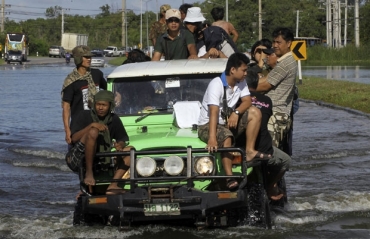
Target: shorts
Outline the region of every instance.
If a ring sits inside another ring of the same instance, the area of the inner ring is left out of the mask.
[[[68,167],[74,172],[78,173],[79,170],[81,166],[81,164],[84,160],[85,156],[84,151],[85,153],[85,147],[83,143],[79,142],[78,142],[69,150],[65,157],[66,162]]]
[[[284,113],[274,111],[268,122],[268,131],[269,131],[272,138],[273,147],[274,146],[280,148],[284,138],[286,137],[291,125],[291,120],[289,115]]]
[[[239,116],[239,121],[236,129],[229,129],[224,125],[222,125],[218,124],[216,130],[216,138],[218,146],[219,147],[223,147],[224,142],[227,138],[231,137],[232,139],[232,145],[234,146],[235,142],[235,138],[244,133],[245,134],[248,122],[248,111],[245,112]],[[209,137],[209,123],[207,123],[207,124],[199,126],[198,127],[198,136],[203,142],[208,143]]]

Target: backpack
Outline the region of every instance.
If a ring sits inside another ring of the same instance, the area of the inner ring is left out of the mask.
[[[206,50],[207,52],[212,48],[216,48],[217,50],[221,50],[221,44],[226,40],[234,50],[234,52],[239,52],[235,44],[228,34],[223,28],[216,26],[210,26],[203,30],[204,42],[206,46]]]

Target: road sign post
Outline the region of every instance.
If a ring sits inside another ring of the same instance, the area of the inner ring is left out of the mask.
[[[300,60],[306,60],[307,58],[306,45],[306,41],[293,41],[290,48],[292,52],[294,57],[298,62],[298,68],[299,80],[299,84],[302,84],[302,79],[301,64]]]

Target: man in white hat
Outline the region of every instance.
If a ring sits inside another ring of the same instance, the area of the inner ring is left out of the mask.
[[[170,9],[166,11],[166,23],[168,28],[167,32],[157,38],[156,44],[154,48],[154,54],[151,61],[159,61],[163,55],[165,58],[165,60],[182,59],[193,59],[198,58],[197,55],[194,38],[188,30],[184,29],[180,29],[181,19],[181,12],[177,9]]]
[[[192,8],[188,8],[186,16],[184,19],[184,25],[193,35],[195,42],[198,55],[198,57],[203,58],[216,58],[220,57],[220,55],[224,56],[226,59],[226,56],[220,51],[214,48],[211,48],[207,53],[202,33],[203,28],[206,28],[206,26],[203,27],[203,22],[206,20],[203,15],[200,8],[198,7],[190,7]]]

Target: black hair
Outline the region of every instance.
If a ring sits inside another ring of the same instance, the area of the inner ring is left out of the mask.
[[[282,27],[278,27],[280,28],[277,28],[273,31],[272,36],[274,39],[278,37],[280,34],[284,40],[287,41],[294,41],[294,36],[292,31],[288,28]]]
[[[144,52],[139,49],[134,49],[128,53],[128,57],[127,58],[122,64],[126,64],[130,63],[141,62],[148,61],[147,57]]]
[[[181,12],[185,12],[183,13],[187,14],[187,10],[192,7],[194,6],[192,4],[184,3],[186,4],[182,4],[179,8],[179,11]]]
[[[257,71],[254,70],[249,68],[247,71],[246,82],[249,88],[256,89],[257,89],[258,84],[259,80],[259,76],[257,72]]]
[[[251,49],[251,56],[252,60],[256,61],[254,54],[255,50],[258,46],[265,46],[267,48],[271,48],[272,46],[272,42],[268,39],[264,38],[260,40],[259,40],[253,44],[252,48]]]
[[[243,63],[247,66],[250,61],[249,59],[244,53],[240,53],[236,52],[237,53],[233,53],[228,59],[225,71],[226,71],[226,75],[230,75],[230,71],[232,67],[237,68],[239,68]]]
[[[211,10],[211,14],[214,20],[215,21],[222,20],[224,17],[224,8],[222,7],[215,7]]]

